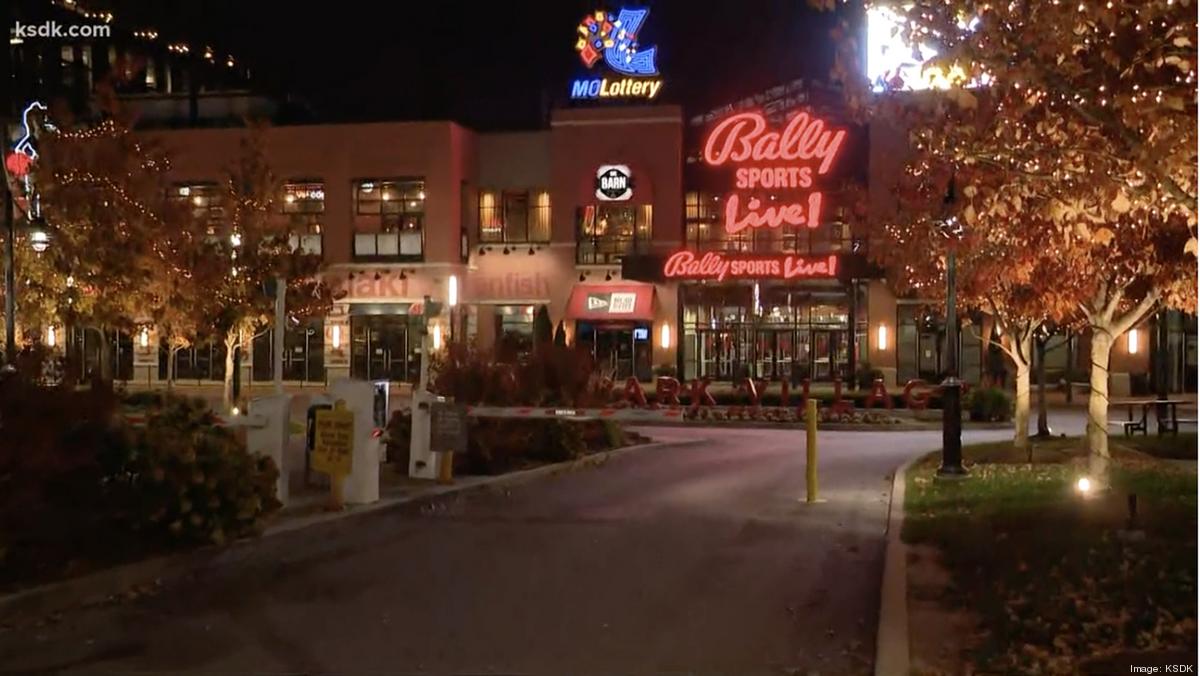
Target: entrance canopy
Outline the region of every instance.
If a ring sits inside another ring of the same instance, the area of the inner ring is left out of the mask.
[[[653,307],[654,286],[647,284],[576,284],[573,289],[565,311],[567,319],[601,321],[654,321]]]

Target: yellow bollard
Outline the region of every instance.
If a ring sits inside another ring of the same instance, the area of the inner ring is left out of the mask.
[[[439,467],[438,484],[453,484],[453,458],[454,454],[451,450],[440,453],[441,461]]]
[[[808,399],[806,409],[806,503],[814,503],[818,501],[817,452],[817,401],[813,399]]]

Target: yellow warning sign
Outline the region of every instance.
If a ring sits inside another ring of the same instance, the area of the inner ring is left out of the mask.
[[[317,410],[315,414],[314,444],[312,454],[312,467],[317,470],[335,476],[343,476],[349,474],[352,469],[353,435],[354,431],[354,413],[346,409],[344,400],[338,400],[332,409]]]

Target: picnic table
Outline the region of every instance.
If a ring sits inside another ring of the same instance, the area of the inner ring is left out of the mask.
[[[1195,419],[1179,419],[1178,414],[1178,406],[1193,403],[1187,399],[1181,399],[1145,397],[1146,398],[1126,398],[1109,400],[1111,406],[1124,406],[1128,412],[1126,420],[1109,421],[1111,425],[1122,427],[1125,436],[1131,436],[1134,432],[1141,431],[1143,435],[1148,434],[1148,412],[1153,406],[1157,425],[1157,433],[1161,435],[1168,431],[1178,435],[1179,423],[1195,423]],[[1140,415],[1135,418],[1135,409],[1140,409]]]

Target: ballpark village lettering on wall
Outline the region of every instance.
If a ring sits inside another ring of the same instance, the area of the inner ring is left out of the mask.
[[[663,268],[663,276],[668,279],[723,281],[727,279],[780,279],[831,278],[836,276],[838,259],[836,255],[818,256],[786,255],[735,255],[713,252],[701,254],[687,250],[674,253],[666,261]]]
[[[605,77],[576,78],[571,84],[569,97],[576,99],[643,98],[651,100],[657,96],[663,85],[656,63],[656,47],[641,48],[638,41],[639,30],[645,25],[650,8],[623,9],[616,14],[598,10],[586,16],[577,27],[578,38],[575,47],[583,64],[589,69],[594,69],[602,60],[605,67],[618,76],[612,79]]]
[[[745,112],[731,115],[718,122],[706,138],[703,154],[704,161],[711,166],[735,165],[735,189],[751,193],[746,195],[732,194],[727,198],[724,211],[724,228],[731,235],[749,228],[777,228],[784,226],[816,228],[820,225],[823,194],[819,190],[800,195],[785,202],[767,204],[753,192],[767,190],[774,192],[806,191],[814,187],[814,178],[830,171],[847,137],[847,130],[827,128],[826,122],[803,111],[792,116],[781,131],[769,131],[766,118],[760,112]]]

